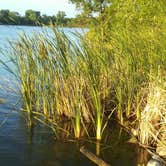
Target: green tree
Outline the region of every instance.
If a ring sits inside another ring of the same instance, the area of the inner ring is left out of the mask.
[[[41,21],[44,25],[48,25],[50,20],[50,17],[45,14],[44,13],[41,17]]]
[[[64,11],[58,11],[58,13],[56,15],[56,21],[57,25],[62,25],[66,24],[66,18],[65,20],[66,14]]]
[[[9,21],[9,10],[0,10],[0,23],[3,24],[7,24]]]
[[[30,10],[26,10],[24,16],[21,16],[18,12],[6,10],[0,10],[0,24],[10,25],[8,24],[17,25],[41,25],[41,24],[45,25],[54,24],[52,25],[69,26],[84,26],[90,23],[89,18],[87,17],[83,17],[85,16],[81,14],[81,15],[76,16],[76,18],[67,18],[65,12],[63,11],[59,11],[56,15],[50,16],[45,14],[41,16],[39,11]]]
[[[9,14],[9,16],[8,16],[11,23],[12,24],[14,24],[19,25],[21,21],[21,18],[19,17],[21,17],[19,13],[18,12],[14,12],[10,11]]]
[[[32,24],[36,24],[39,23],[41,16],[40,17],[40,12],[39,11],[27,10],[26,9],[25,16],[25,17],[28,23]]]
[[[110,3],[111,5],[111,0],[68,0],[72,3],[77,5],[76,6],[77,8],[82,10],[84,14],[89,15],[87,16],[91,16],[93,13],[100,12],[100,13],[104,11],[104,8],[108,6]]]

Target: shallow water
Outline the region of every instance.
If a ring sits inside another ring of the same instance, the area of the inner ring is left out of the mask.
[[[37,124],[32,131],[27,127],[25,119],[22,112],[17,110],[21,109],[21,104],[19,104],[14,108],[14,104],[19,100],[20,96],[11,92],[16,89],[15,85],[16,83],[13,77],[9,74],[0,66],[0,81],[1,85],[0,94],[0,98],[6,99],[6,103],[0,104],[0,120],[1,124],[0,131],[0,165],[7,166],[74,166],[91,166],[95,165],[80,153],[79,150],[80,145],[84,145],[91,151],[95,154],[96,148],[96,144],[87,140],[82,141],[73,143],[68,141],[59,141],[55,139],[55,135],[45,125]],[[113,166],[134,166],[138,165],[140,158],[138,150],[135,145],[130,145],[127,143],[128,136],[123,132],[114,124],[110,124],[111,128],[107,130],[107,132],[105,136],[106,140],[102,140],[104,145],[100,147],[100,157],[109,163]],[[42,32],[40,27],[12,26],[0,26],[0,47],[4,49],[7,45],[7,39],[12,40],[16,40],[18,37],[18,33],[24,32],[31,35],[33,31]],[[67,33],[72,30],[72,32],[79,31],[81,29],[65,29],[66,34]],[[5,60],[5,58],[1,53],[0,58]]]

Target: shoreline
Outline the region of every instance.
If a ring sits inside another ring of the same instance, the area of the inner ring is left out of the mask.
[[[0,26],[21,26],[25,27],[23,26],[32,27],[49,27],[53,25],[26,25],[22,24],[20,25],[16,24],[18,25],[12,24],[0,24]],[[61,28],[87,28],[89,27],[83,26],[58,26],[54,25],[54,27]]]

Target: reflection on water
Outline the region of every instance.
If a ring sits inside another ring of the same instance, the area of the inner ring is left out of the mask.
[[[42,125],[37,125],[31,130],[27,127],[24,119],[18,112],[13,112],[4,125],[0,129],[0,165],[13,166],[23,165],[46,166],[52,165],[59,166],[93,166],[94,164],[81,154],[80,155],[79,148],[80,146],[85,145],[91,152],[96,153],[105,161],[109,163],[114,166],[137,166],[138,162],[140,164],[145,160],[140,155],[145,153],[138,153],[138,149],[134,145],[130,145],[126,143],[127,139],[127,135],[122,133],[121,138],[117,139],[119,134],[117,128],[110,130],[109,129],[110,135],[107,140],[100,144],[96,143],[92,140],[86,140],[82,139],[81,141],[73,142],[65,141],[66,137],[60,141],[61,140],[56,140],[55,135],[46,127]]]
[[[0,165],[9,166],[27,166],[31,165],[38,166],[50,165],[61,166],[75,166],[80,165],[84,166],[93,165],[90,161],[79,154],[79,150],[75,144],[67,142],[56,141],[54,136],[50,130],[46,127],[42,125],[36,125],[31,132],[26,125],[24,118],[20,114],[19,112],[13,112],[8,118],[8,119],[0,129]],[[1,115],[1,121],[5,117],[5,113]],[[12,111],[6,109],[6,111]],[[2,111],[5,112],[5,110]]]
[[[146,158],[144,159],[140,154],[146,155],[140,151],[138,155],[138,149],[134,145],[130,145],[126,143],[128,139],[128,135],[122,131],[114,124],[110,124],[108,129],[101,144],[99,142],[95,143],[93,139],[77,141],[77,143],[66,141],[63,140],[70,135],[63,133],[58,135],[57,140],[51,130],[41,124],[36,124],[33,129],[29,129],[26,124],[25,118],[20,110],[21,104],[16,105],[13,110],[14,105],[20,98],[20,96],[12,93],[12,90],[16,90],[16,85],[15,80],[0,67],[0,81],[1,85],[0,94],[0,98],[6,99],[5,103],[0,104],[0,123],[3,124],[0,128],[0,165],[7,166],[91,166],[95,165],[85,157],[79,152],[79,147],[84,145],[91,151],[113,166],[136,166],[143,163]],[[38,27],[14,26],[0,26],[0,47],[2,48],[7,44],[6,39],[17,40],[17,33],[24,30],[26,33],[31,34],[34,30],[39,32],[42,29]],[[66,123],[61,127],[70,129],[70,125]],[[0,58],[4,60],[6,58],[1,55],[0,54]],[[84,130],[82,134],[83,137],[86,133]],[[7,76],[8,80],[4,80]],[[93,138],[93,130],[91,135]],[[67,28],[66,32],[70,30]],[[73,28],[72,31],[76,31]]]

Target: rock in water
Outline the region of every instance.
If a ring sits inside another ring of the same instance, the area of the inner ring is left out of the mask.
[[[162,166],[162,163],[161,165],[160,161],[157,160],[152,158],[152,159],[149,160],[147,164],[147,166]]]

